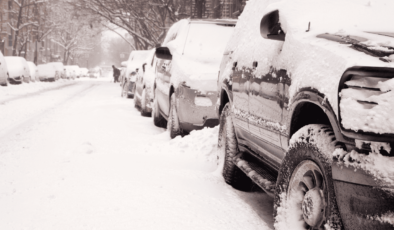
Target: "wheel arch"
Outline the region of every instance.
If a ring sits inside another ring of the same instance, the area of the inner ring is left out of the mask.
[[[309,88],[305,88],[300,91],[294,98],[290,107],[288,122],[289,126],[289,139],[296,132],[301,128],[306,125],[315,124],[322,124],[329,125],[333,130],[335,134],[336,139],[341,142],[348,142],[352,141],[343,136],[340,130],[338,122],[337,117],[332,107],[326,98],[325,95],[314,89]]]

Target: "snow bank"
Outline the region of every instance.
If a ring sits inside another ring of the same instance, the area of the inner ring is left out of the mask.
[[[217,126],[213,128],[205,128],[201,130],[194,130],[188,135],[184,137],[179,136],[167,142],[159,143],[155,145],[150,146],[147,151],[153,153],[152,150],[157,154],[158,150],[163,153],[174,155],[181,155],[189,157],[205,162],[217,162],[218,158],[218,148],[217,150],[218,133],[219,127]],[[165,135],[164,140],[168,140],[170,135],[166,132],[160,135]]]

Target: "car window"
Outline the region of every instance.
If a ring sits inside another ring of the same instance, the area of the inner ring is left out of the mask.
[[[222,53],[226,46],[227,42],[231,35],[235,27],[225,25],[211,24],[207,24],[191,23],[187,37],[183,54],[187,56],[209,57],[211,58],[217,56],[221,57],[223,55]]]

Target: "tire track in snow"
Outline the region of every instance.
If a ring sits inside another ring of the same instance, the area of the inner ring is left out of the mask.
[[[0,100],[0,105],[3,105],[12,101],[13,101],[26,98],[29,97],[35,96],[44,93],[56,90],[62,89],[67,87],[72,86],[76,84],[76,82],[72,83],[71,83],[64,85],[53,88],[49,88],[41,90],[40,91],[26,94],[17,96],[4,100]]]
[[[21,120],[14,122],[9,127],[1,128],[0,135],[0,144],[6,138],[14,135],[21,131],[24,127],[34,124],[38,120],[45,114],[47,114],[72,100],[77,97],[81,97],[89,91],[98,85],[97,83],[93,84],[90,84],[86,87],[84,87],[80,90],[70,95],[65,98],[61,98],[60,101],[56,102],[48,107],[43,109],[44,108],[39,108],[36,110],[42,110],[32,116],[26,118],[22,118]],[[41,95],[42,91],[38,92],[21,96],[17,98],[26,98],[33,95],[38,96],[47,97],[47,94]],[[67,85],[55,88],[56,89],[63,89],[69,86],[81,86],[81,84],[73,84]],[[44,90],[44,91],[48,92],[52,91],[52,94],[54,89]],[[35,106],[39,106],[38,102]],[[10,104],[6,105],[10,107]],[[1,150],[0,153],[1,155]]]

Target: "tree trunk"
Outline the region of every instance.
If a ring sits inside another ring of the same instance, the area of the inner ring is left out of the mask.
[[[17,25],[17,31],[15,31],[15,35],[13,47],[13,56],[16,56],[16,50],[17,52],[16,48],[18,40],[19,31],[19,27],[21,23],[22,19],[22,14],[23,10],[24,0],[21,0],[21,6],[19,10],[18,20]]]

